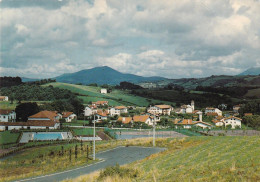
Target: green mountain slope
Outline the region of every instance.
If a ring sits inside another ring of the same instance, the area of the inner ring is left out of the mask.
[[[250,68],[243,72],[238,75],[260,75],[260,67],[253,67],[251,68]]]
[[[109,101],[109,105],[113,106],[120,105],[145,106],[147,106],[153,103],[157,103],[174,104],[173,102],[162,101],[154,99],[149,99],[142,97],[129,94],[127,91],[123,91],[115,89],[110,93],[106,94],[101,94],[100,91],[101,88],[99,87],[87,86],[83,85],[67,84],[69,83],[52,82],[54,83],[49,83],[42,86],[47,86],[51,85],[54,87],[62,88],[63,89],[67,89],[77,94],[79,98],[83,99],[84,103],[86,104],[92,102],[92,101],[105,100]]]
[[[101,67],[98,67],[90,69],[88,69],[73,73],[69,73],[53,78],[55,79],[59,82],[69,83],[73,83],[92,84],[90,83],[105,84],[116,85],[123,81],[127,81],[129,82],[136,83],[146,81],[155,81],[164,80],[167,78],[159,77],[144,77],[131,74],[127,74],[119,72],[109,67],[105,66]]]

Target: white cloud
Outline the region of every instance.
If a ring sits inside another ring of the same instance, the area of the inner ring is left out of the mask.
[[[178,77],[185,77],[208,76],[212,74],[236,74],[252,66],[259,65],[260,49],[260,2],[252,0],[245,1],[241,0],[227,0],[212,1],[198,0],[194,1],[190,0],[166,0],[158,1],[134,0],[130,1],[104,0],[89,1],[79,0],[59,1],[57,8],[47,8],[41,4],[32,6],[27,4],[19,7],[14,7],[7,2],[0,2],[5,5],[1,7],[1,41],[2,45],[0,54],[1,68],[1,73],[9,73],[13,70],[28,76],[39,76],[48,77],[55,76],[59,73],[76,71],[81,69],[104,65],[110,66],[123,72],[128,72],[145,76],[160,75],[171,78]],[[26,67],[33,65],[32,70]]]

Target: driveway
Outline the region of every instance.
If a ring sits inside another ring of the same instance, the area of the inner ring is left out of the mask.
[[[166,149],[164,148],[142,147],[133,146],[127,147],[122,146],[114,149],[109,150],[96,154],[96,158],[100,159],[102,160],[94,164],[81,167],[61,172],[37,177],[20,180],[17,181],[36,182],[55,182],[60,181],[71,178],[75,178],[79,176],[93,172],[104,168],[108,166],[113,166],[117,164],[122,165],[130,163],[135,161],[140,160],[149,156],[152,154],[160,152]]]

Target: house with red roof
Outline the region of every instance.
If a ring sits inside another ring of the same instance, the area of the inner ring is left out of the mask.
[[[37,113],[31,116],[29,116],[27,122],[0,122],[0,130],[10,130],[17,129],[15,130],[24,129],[57,129],[60,127],[60,123],[59,120],[62,116],[62,115],[55,111],[46,111],[46,110]]]
[[[62,119],[65,119],[65,122],[71,122],[72,120],[76,120],[77,119],[77,115],[72,112],[63,112],[62,115]]]
[[[123,113],[128,113],[128,108],[124,106],[115,106],[117,107],[112,107],[108,109],[109,115],[112,116],[118,115],[118,116]]]
[[[0,96],[0,101],[8,101],[8,96]]]
[[[104,106],[108,105],[108,101],[95,101],[97,102],[92,102],[92,105],[100,106]]]
[[[177,129],[179,127],[177,126],[182,126],[184,128],[188,129],[192,127],[193,126],[195,126],[200,127],[204,129],[207,128],[212,128],[212,125],[208,123],[201,121],[194,121],[191,119],[176,119],[175,118],[174,123],[176,126]]]
[[[168,105],[153,105],[155,106],[150,106],[147,110],[147,112],[155,115],[170,115],[170,113],[173,109],[172,106]]]

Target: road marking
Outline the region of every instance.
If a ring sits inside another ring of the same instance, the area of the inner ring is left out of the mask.
[[[52,176],[65,173],[73,171],[87,167],[98,164],[99,163],[106,161],[103,159],[100,161],[95,163],[80,167],[73,169],[60,172],[54,173],[48,175],[40,176],[32,178],[22,179],[24,180],[18,180],[17,182],[27,181],[41,178]]]

